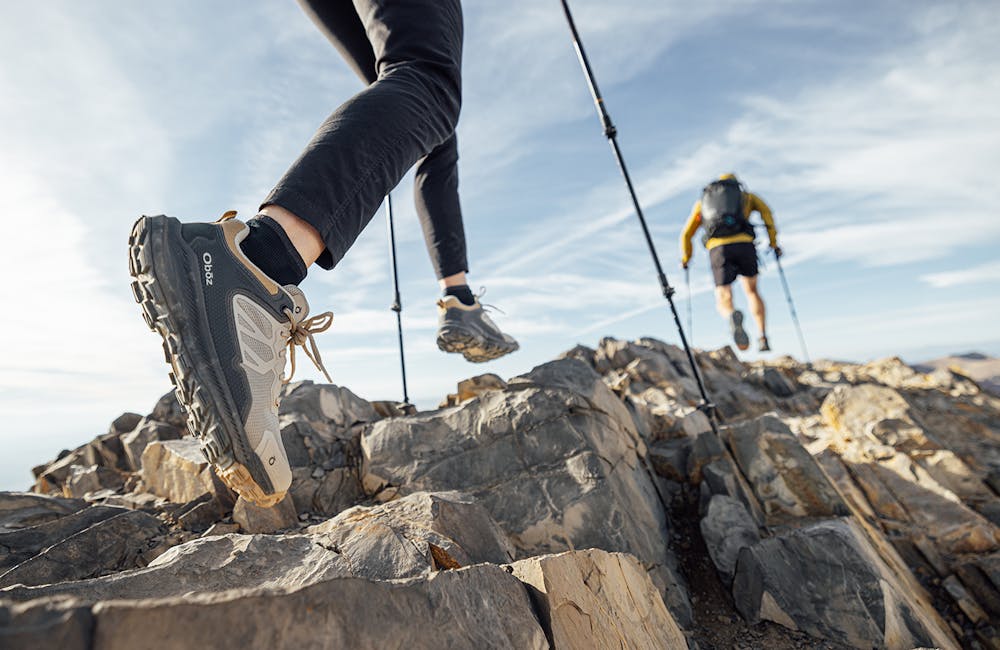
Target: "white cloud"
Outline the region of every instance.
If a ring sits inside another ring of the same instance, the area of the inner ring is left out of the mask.
[[[916,34],[907,46],[872,59],[864,69],[851,68],[838,77],[822,79],[789,96],[750,96],[742,100],[744,111],[718,139],[693,146],[690,154],[650,163],[633,172],[646,213],[680,196],[696,197],[698,188],[721,169],[736,168],[750,182],[767,179],[765,197],[775,210],[788,267],[808,261],[854,262],[869,266],[888,266],[934,259],[1000,235],[1000,221],[981,207],[983,188],[993,186],[1000,159],[1000,114],[992,108],[1000,104],[1000,78],[992,71],[997,59],[1000,17],[979,5],[962,11],[937,8],[913,16]],[[496,275],[551,265],[588,275],[588,261],[623,254],[644,278],[646,249],[620,180],[612,177],[569,210],[534,225],[524,240],[491,256]],[[655,309],[636,295],[632,311],[595,313],[595,328]],[[678,225],[657,241],[668,275],[673,275]],[[618,197],[614,206],[593,196]]]
[[[0,351],[0,405],[11,418],[5,435],[48,431],[77,444],[123,408],[144,409],[168,385],[155,336],[144,330],[127,288],[123,237],[134,214],[160,209],[189,220],[233,206],[251,212],[330,111],[360,85],[293,3],[260,2],[235,9],[188,2],[133,5],[95,2],[4,6],[0,29],[0,185],[9,229],[0,259],[5,305]],[[880,267],[933,259],[1000,236],[1000,223],[985,208],[1000,159],[1000,78],[995,73],[1000,16],[982,3],[912,11],[900,17],[900,46],[867,59],[827,48],[810,56],[844,57],[853,66],[795,89],[786,85],[769,96],[735,97],[739,111],[717,137],[704,141],[694,111],[687,143],[669,147],[660,159],[628,158],[665,267],[684,299],[675,253],[678,224],[653,217],[655,210],[690,203],[705,180],[722,169],[735,168],[772,202],[787,250],[786,268],[831,262]],[[523,351],[488,368],[499,373],[516,373],[572,344],[570,336],[590,337],[649,312],[665,309],[632,208],[609,155],[607,180],[535,218],[513,215],[507,246],[486,241],[473,219],[468,225],[477,269],[492,269],[481,278],[507,315],[497,321],[521,338]],[[560,130],[585,124],[597,143],[597,120],[557,2],[467,3],[465,110],[460,128],[466,205],[505,200],[524,163],[542,147],[569,146]],[[632,1],[628,10],[599,0],[574,0],[577,22],[612,110],[634,80],[720,24],[739,24],[749,16],[782,30],[798,25],[871,39],[865,24],[842,20],[820,3],[718,1],[684,5],[653,0]],[[306,288],[315,311],[336,310],[336,326],[319,341],[338,379],[369,398],[395,394],[398,370],[382,212],[334,274],[313,271]],[[429,401],[475,370],[434,348],[435,293],[406,180],[396,195],[411,391]],[[870,340],[862,327],[812,330],[843,339],[840,351],[894,343],[896,332],[873,311]],[[931,286],[960,286],[976,272],[998,270],[989,266],[924,274]],[[929,328],[962,321],[958,316],[913,316]],[[949,306],[985,319],[994,313],[964,301]],[[694,295],[712,292],[706,273],[695,276]],[[302,376],[319,377],[302,363]]]
[[[994,284],[1000,276],[1000,262],[992,261],[964,269],[940,272],[922,275],[919,279],[935,288],[950,288],[962,285],[981,283],[989,283]]]

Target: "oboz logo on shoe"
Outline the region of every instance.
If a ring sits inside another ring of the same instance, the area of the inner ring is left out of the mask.
[[[212,286],[214,276],[213,272],[212,257],[208,252],[203,253],[204,272],[205,282],[207,286]]]

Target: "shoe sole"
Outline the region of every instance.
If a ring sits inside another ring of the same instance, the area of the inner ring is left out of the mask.
[[[261,507],[272,507],[284,498],[285,492],[270,494],[258,484],[247,467],[248,452],[238,453],[234,450],[239,446],[248,451],[250,456],[260,462],[249,448],[247,439],[233,441],[219,419],[220,410],[216,405],[226,402],[205,359],[215,354],[195,354],[187,348],[178,333],[183,329],[171,314],[178,311],[169,308],[180,301],[167,298],[168,288],[157,279],[151,260],[150,242],[156,229],[151,218],[144,216],[135,222],[129,238],[129,270],[133,280],[131,285],[134,298],[141,308],[147,326],[162,337],[165,360],[173,368],[169,375],[174,386],[177,397],[187,412],[189,430],[199,439],[205,456],[223,482],[235,492]]]
[[[731,320],[731,324],[733,331],[734,342],[741,351],[745,351],[749,349],[749,338],[743,327],[743,313],[737,310],[732,313]]]
[[[501,357],[516,351],[518,347],[484,344],[482,340],[471,334],[456,330],[446,330],[438,334],[437,341],[438,348],[442,351],[448,353],[461,353],[466,360],[475,363],[487,362]]]

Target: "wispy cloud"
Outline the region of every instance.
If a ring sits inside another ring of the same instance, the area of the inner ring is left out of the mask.
[[[910,284],[963,289],[978,275],[996,276],[996,265],[969,258],[964,270],[944,265],[957,254],[1000,237],[1000,222],[981,209],[1000,163],[1000,79],[993,70],[1000,55],[1000,15],[987,3],[911,3],[884,22],[843,18],[848,9],[820,2],[722,0],[692,4],[631,0],[628,9],[598,0],[573,0],[577,21],[612,111],[665,267],[684,300],[675,247],[680,223],[706,179],[733,167],[775,207],[789,268],[833,289],[840,280],[850,286],[829,302],[871,315],[862,326],[824,318],[821,332],[832,350],[861,353],[898,343],[881,296],[862,305],[840,302],[870,293],[870,268],[889,274],[906,263],[924,264]],[[0,342],[0,407],[12,418],[6,435],[46,430],[70,445],[124,408],[144,409],[167,385],[155,336],[144,331],[128,292],[124,258],[124,233],[135,214],[156,210],[187,219],[213,217],[230,206],[251,214],[325,116],[361,86],[294,3],[257,1],[229,7],[190,0],[155,4],[53,2],[35,6],[11,4],[0,9],[0,186],[8,218],[18,222],[5,236],[0,272],[9,279],[0,295],[7,305]],[[496,319],[522,340],[522,352],[483,369],[511,375],[595,335],[660,333],[664,322],[648,314],[664,308],[632,209],[601,136],[557,2],[466,3],[465,107],[460,128],[463,194],[475,276],[507,314]],[[379,214],[335,273],[312,272],[305,287],[315,312],[333,308],[338,321],[320,343],[339,381],[370,397],[394,395],[399,384],[383,215]],[[412,392],[431,402],[476,369],[435,349],[436,291],[405,179],[397,193],[397,227]],[[915,306],[903,316],[971,341],[983,327]],[[705,41],[728,31],[757,39],[737,57],[708,58]],[[764,86],[712,87],[713,66],[722,64]],[[695,296],[709,294],[712,287],[699,252],[692,290]],[[969,310],[970,318],[994,318],[988,307],[957,299],[948,308]],[[705,327],[698,341],[724,341],[713,334]],[[301,363],[303,377],[318,377]]]
[[[962,285],[982,283],[995,283],[1000,275],[1000,262],[993,261],[963,269],[921,275],[920,280],[935,288],[949,288]]]
[[[647,163],[635,173],[647,213],[680,196],[696,197],[699,187],[721,169],[738,168],[750,182],[767,177],[766,199],[775,207],[784,245],[790,252],[786,267],[818,259],[834,263],[846,261],[884,267],[938,258],[987,238],[1000,238],[1000,222],[984,211],[958,207],[975,205],[1000,165],[1000,114],[987,108],[1000,104],[1000,81],[992,72],[996,38],[1000,31],[996,14],[980,6],[964,10],[935,8],[914,16],[912,44],[869,61],[864,69],[850,69],[786,96],[748,96],[740,100],[744,110],[717,139],[694,146],[687,155]],[[533,226],[524,240],[493,255],[496,277],[538,264],[555,264],[558,268],[580,267],[585,260],[626,253],[636,266],[645,266],[641,234],[627,222],[635,217],[617,178],[612,178],[592,194],[619,197],[618,205],[602,213],[594,210],[591,196],[582,197],[574,208]],[[651,310],[644,295],[634,295],[633,309],[595,314],[594,326],[582,329],[585,333]],[[661,258],[674,259],[679,220],[665,241],[661,239]]]

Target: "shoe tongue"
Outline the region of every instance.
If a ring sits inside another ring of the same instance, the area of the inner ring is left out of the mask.
[[[292,312],[292,323],[296,324],[307,318],[309,314],[309,306],[303,292],[296,285],[285,285],[283,288],[292,299],[293,303]]]

